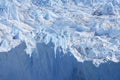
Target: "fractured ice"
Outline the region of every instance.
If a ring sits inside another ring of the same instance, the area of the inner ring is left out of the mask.
[[[0,52],[5,52],[9,51],[19,45],[20,43],[25,42],[27,47],[26,48],[26,53],[27,53],[31,56],[32,52],[35,50],[37,42],[38,43],[43,43],[47,44],[51,41],[54,45],[54,50],[56,56],[56,49],[61,48],[64,53],[68,55],[68,52],[72,53],[75,58],[79,61],[81,62],[86,61],[93,61],[93,63],[97,65],[101,63],[103,63],[109,61],[119,62],[120,60],[120,15],[120,1],[118,0],[0,0]]]

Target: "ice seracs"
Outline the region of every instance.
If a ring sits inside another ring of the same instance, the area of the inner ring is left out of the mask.
[[[54,53],[57,54],[56,51],[59,47],[65,53],[66,53],[70,52],[77,60],[81,62],[88,61],[92,61],[96,65],[109,61],[119,62],[120,58],[120,37],[120,22],[119,15],[120,15],[119,11],[120,7],[118,4],[120,3],[119,1],[111,0],[103,0],[105,1],[99,0],[69,0],[71,1],[65,0],[21,0],[23,1],[17,0],[2,0],[0,3],[0,52],[6,52],[19,45],[20,43],[25,42],[27,46],[25,50],[27,54],[31,55],[34,50],[35,50],[37,42],[38,43],[44,43],[47,45],[51,41],[54,45]]]

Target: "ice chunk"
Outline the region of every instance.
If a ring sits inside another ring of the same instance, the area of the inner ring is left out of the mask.
[[[105,4],[101,7],[96,10],[95,11],[93,14],[94,15],[100,16],[103,15],[115,15],[115,11],[113,6],[112,3],[107,3]]]

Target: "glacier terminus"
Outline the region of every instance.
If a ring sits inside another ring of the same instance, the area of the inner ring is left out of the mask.
[[[117,72],[117,70],[120,70],[120,14],[120,0],[0,0],[0,72],[0,80],[120,80],[120,72]],[[109,65],[109,70],[111,76],[115,70],[115,76],[111,77],[113,77],[108,79],[109,75],[102,75],[106,69]],[[100,72],[97,74],[94,72]],[[105,69],[104,71],[104,67],[106,67]],[[116,68],[114,71],[114,67]],[[4,71],[6,68],[6,72]]]

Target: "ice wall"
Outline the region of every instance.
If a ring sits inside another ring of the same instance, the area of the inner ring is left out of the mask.
[[[53,49],[54,49],[55,56],[57,55],[57,51],[55,50],[63,51],[64,54],[67,54],[72,53],[72,54],[77,60],[81,62],[88,61],[93,61],[93,63],[97,66],[101,63],[103,63],[109,61],[119,62],[120,58],[120,21],[119,17],[120,13],[120,1],[118,0],[0,0],[0,52],[7,52],[14,48],[23,42],[25,42],[26,45],[25,52],[31,56],[34,51],[36,51],[36,44],[39,43],[43,43],[47,44],[51,41],[54,45]]]
[[[51,47],[54,47],[54,44],[50,43],[47,44],[49,45],[42,44],[44,43],[37,44],[36,52],[32,53],[31,57],[30,57],[26,54],[24,50],[26,47],[25,43],[21,43],[20,45],[11,50],[7,52],[1,52],[0,55],[0,80],[120,80],[120,63],[117,63],[109,62],[101,64],[99,67],[95,67],[91,61],[82,63],[77,61],[73,55],[69,55],[72,53],[66,54],[62,53],[64,52],[59,52],[59,50],[57,50],[56,59],[54,53],[54,49]]]

